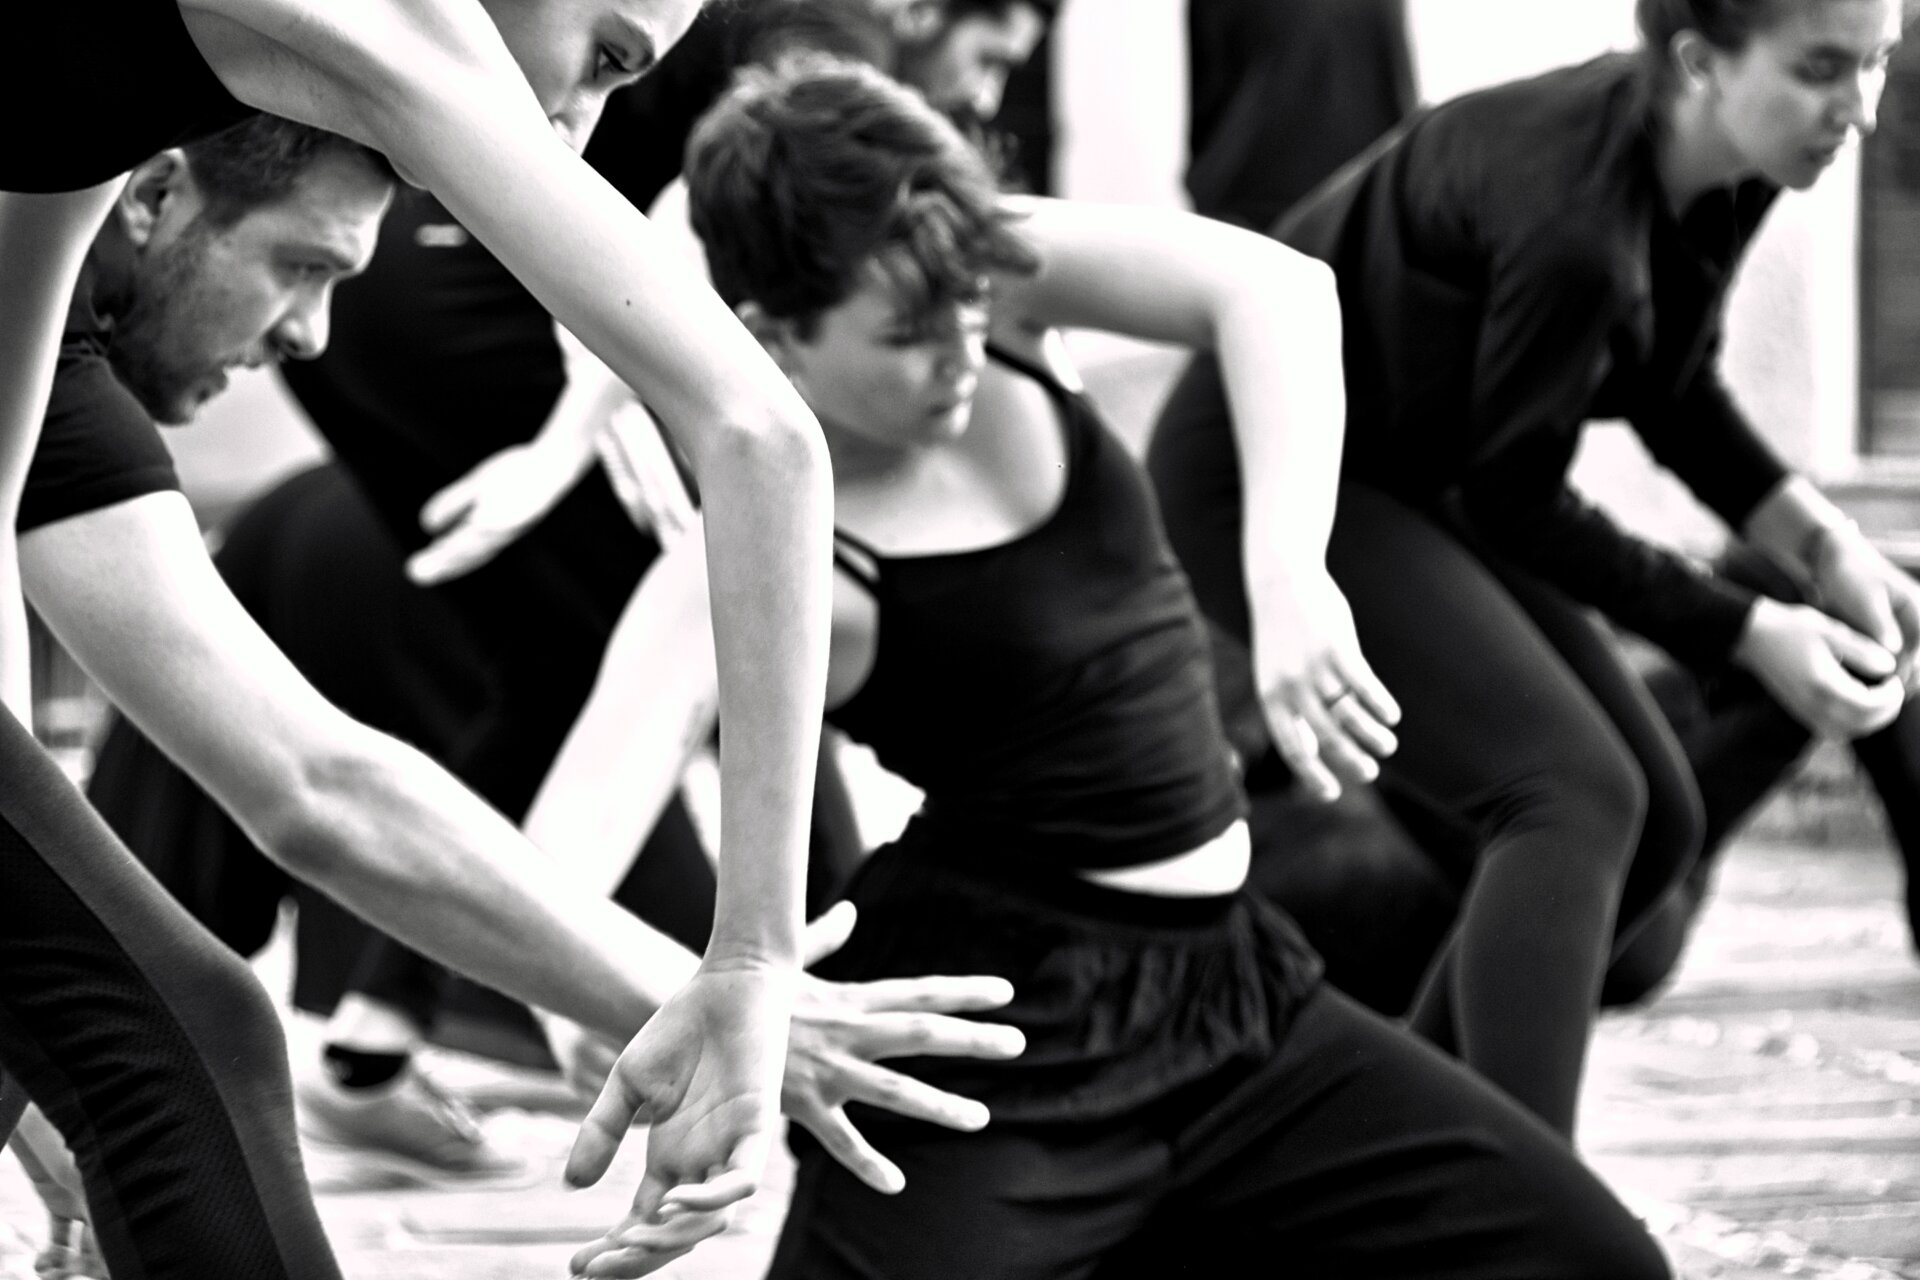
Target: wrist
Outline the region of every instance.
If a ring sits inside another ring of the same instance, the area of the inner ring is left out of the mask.
[[[1796,550],[1798,562],[1810,580],[1817,583],[1831,565],[1836,553],[1863,539],[1857,523],[1849,518],[1841,516],[1815,523],[1803,536]]]
[[[699,960],[699,971],[711,973],[763,974],[773,978],[790,978],[796,981],[803,969],[797,946],[791,951],[766,945],[726,941],[716,937]]]

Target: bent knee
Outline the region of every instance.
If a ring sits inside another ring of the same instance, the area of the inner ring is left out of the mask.
[[[1609,740],[1598,743],[1564,742],[1559,748],[1527,763],[1526,772],[1512,784],[1496,810],[1495,823],[1535,830],[1549,829],[1564,837],[1565,847],[1586,850],[1586,856],[1623,868],[1638,846],[1648,817],[1650,792],[1646,777],[1631,754],[1608,734]]]
[[[180,1027],[216,1075],[249,1077],[264,1072],[276,1077],[285,1071],[286,1051],[283,1027],[272,999],[248,966],[226,948],[213,944],[193,947],[178,969],[167,976],[166,1001]]]

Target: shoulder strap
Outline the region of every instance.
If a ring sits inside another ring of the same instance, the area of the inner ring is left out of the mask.
[[[878,594],[880,585],[880,565],[883,559],[872,547],[854,536],[836,528],[834,532],[833,560],[835,565],[870,593]]]
[[[1042,365],[1015,354],[1004,347],[990,342],[985,349],[989,358],[1030,379],[1039,383],[1058,399],[1071,400],[1075,394],[1052,373]]]

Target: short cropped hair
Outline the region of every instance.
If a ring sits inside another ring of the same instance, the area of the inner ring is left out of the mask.
[[[1057,16],[1060,0],[945,0],[946,21],[949,25],[973,16],[983,14],[996,19],[1004,18],[1008,11],[1018,5],[1023,5],[1034,10],[1049,23]]]
[[[999,201],[999,189],[989,165],[949,121],[913,92],[866,65],[816,56],[797,56],[770,68],[750,68],[704,118],[689,142],[686,169],[692,225],[704,244],[714,286],[731,305],[751,300],[771,315],[807,326],[858,289],[875,266],[897,288],[904,315],[923,321],[942,305],[975,300],[989,271],[1032,272],[1038,263]]]
[[[872,0],[762,0],[742,12],[733,43],[732,66],[771,65],[788,56],[809,51],[865,62],[892,73],[898,55],[891,24],[883,17]]]
[[[221,131],[187,145],[183,150],[192,176],[206,203],[202,217],[215,227],[229,226],[248,214],[286,198],[314,163],[324,156],[337,153],[357,158],[367,165],[370,172],[391,183],[397,179],[390,165],[380,154],[342,136],[265,113],[257,113]]]

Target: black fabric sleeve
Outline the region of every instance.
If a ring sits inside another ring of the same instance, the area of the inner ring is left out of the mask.
[[[172,458],[153,421],[131,393],[115,377],[104,355],[91,344],[70,342],[62,346],[49,401],[49,409],[29,471],[17,521],[20,533],[154,492],[180,489]]]
[[[1753,593],[1715,576],[1686,557],[1632,535],[1571,489],[1566,480],[1576,437],[1539,435],[1517,444],[1475,470],[1460,490],[1460,507],[1470,529],[1498,555],[1534,573],[1668,651],[1685,663],[1724,663],[1743,630],[1754,599]]]
[[[1740,531],[1755,508],[1789,476],[1789,470],[1740,410],[1719,375],[1717,361],[1711,354],[1679,397],[1652,410],[1634,413],[1631,424],[1656,460],[1682,480],[1696,496],[1735,530]]]
[[[1489,280],[1475,356],[1470,414],[1475,460],[1493,456],[1517,441],[1543,435],[1569,437],[1583,422],[1610,364],[1610,338],[1624,302],[1622,284],[1604,239],[1577,218],[1521,233],[1514,243],[1500,244],[1499,214],[1488,211],[1483,220],[1492,226]]]

